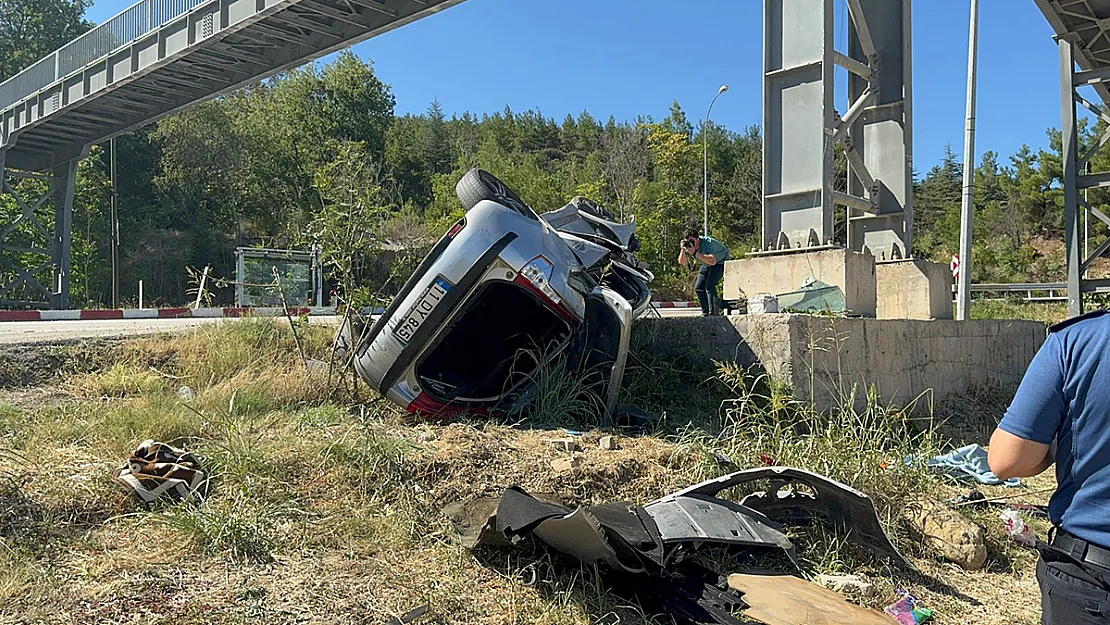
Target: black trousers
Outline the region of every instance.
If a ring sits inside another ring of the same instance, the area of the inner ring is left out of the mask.
[[[1104,569],[1095,565],[1078,561],[1044,543],[1037,545],[1040,553],[1036,569],[1037,578],[1041,591],[1042,625],[1089,625],[1110,623],[1110,569]]]
[[[707,316],[717,312],[717,304],[716,300],[717,286],[723,276],[724,268],[723,262],[710,266],[702,264],[699,270],[695,288],[703,315]]]

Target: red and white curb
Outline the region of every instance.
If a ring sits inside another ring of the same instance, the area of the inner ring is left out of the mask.
[[[0,310],[0,322],[35,321],[68,321],[91,320],[141,319],[202,318],[277,317],[287,314],[282,308],[244,308],[238,307],[216,308],[183,308],[82,310]],[[334,307],[299,307],[288,309],[288,314],[294,316],[333,316],[338,315]],[[652,307],[658,309],[698,308],[698,304],[694,302],[653,302]],[[385,309],[379,308],[374,310],[374,314],[382,314]],[[370,312],[364,309],[363,314]]]
[[[198,318],[234,318],[251,316],[264,317],[284,316],[287,312],[281,308],[233,308],[195,308],[126,309],[92,310],[36,310],[0,311],[0,322],[9,321],[66,321],[89,320],[141,319]],[[295,316],[307,315],[314,316],[333,316],[337,313],[333,307],[301,307],[288,309],[289,314]]]

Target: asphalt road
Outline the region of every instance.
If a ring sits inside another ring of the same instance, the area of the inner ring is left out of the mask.
[[[67,321],[36,321],[0,322],[0,344],[12,344],[61,341],[67,340],[147,335],[170,332],[181,332],[219,321],[235,322],[235,319],[206,318],[175,318],[171,319],[142,319]],[[701,313],[698,309],[661,309],[662,317],[676,317],[695,316]],[[310,317],[311,323],[338,324],[339,317]]]
[[[67,321],[36,321],[0,322],[0,344],[12,344],[63,341],[67,340],[151,335],[161,333],[182,332],[217,322],[235,322],[237,319],[205,318],[175,318],[171,319],[142,319]],[[314,323],[338,323],[338,317],[315,317],[309,319]]]

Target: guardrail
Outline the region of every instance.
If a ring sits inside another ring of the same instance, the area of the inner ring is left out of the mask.
[[[115,50],[137,39],[208,0],[142,0],[103,23],[97,26],[0,84],[0,111],[10,107],[58,80],[106,56]]]
[[[974,293],[1020,294],[1025,302],[1065,301],[1067,297],[1067,283],[1011,283],[1009,284],[975,284],[970,286],[970,290]]]

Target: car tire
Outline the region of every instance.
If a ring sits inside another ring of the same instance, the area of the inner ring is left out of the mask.
[[[491,173],[476,167],[465,174],[456,185],[456,193],[464,208],[468,211],[482,201],[487,200],[499,203],[527,217],[539,220],[534,212],[516,193]]]

